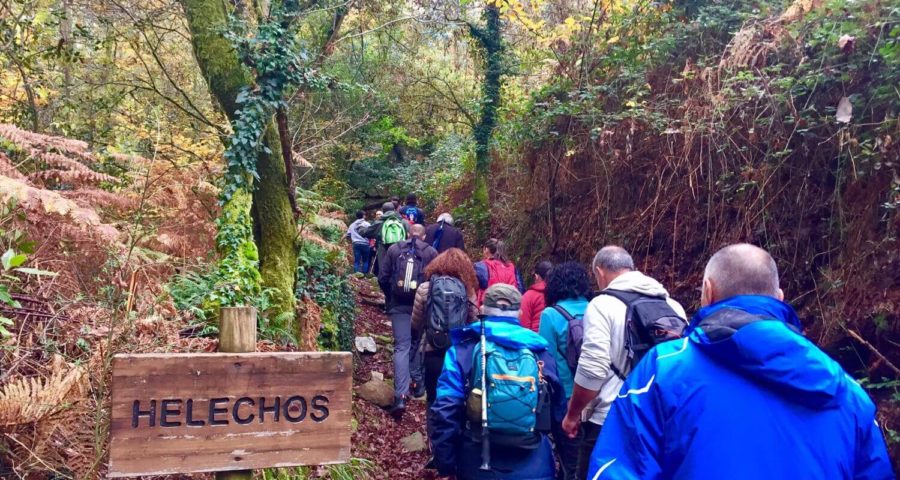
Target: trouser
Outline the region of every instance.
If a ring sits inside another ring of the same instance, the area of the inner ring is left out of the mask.
[[[392,325],[394,340],[394,352],[393,356],[394,368],[394,386],[396,399],[408,397],[411,380],[417,383],[422,383],[422,356],[419,351],[420,334],[411,330],[411,312],[403,312],[393,311],[389,313]]]
[[[385,301],[385,308],[387,309],[390,304],[391,306],[391,286],[390,282],[383,282],[379,281],[379,286],[384,295]]]
[[[557,474],[557,480],[575,480],[581,478],[577,476],[577,467],[579,460],[581,443],[583,436],[583,429],[579,429],[578,435],[574,438],[570,438],[562,429],[561,423],[553,425],[552,436],[559,462],[560,469]]]
[[[424,373],[423,378],[426,394],[426,404],[429,409],[436,397],[436,391],[438,380],[442,371],[446,351],[429,351],[424,353],[423,366]]]
[[[581,439],[578,450],[578,457],[576,476],[577,480],[587,480],[588,471],[592,454],[602,427],[602,426],[588,421],[581,424]]]
[[[360,273],[368,273],[371,249],[368,243],[353,243],[354,267],[354,271]]]

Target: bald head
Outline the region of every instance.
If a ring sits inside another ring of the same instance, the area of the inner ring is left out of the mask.
[[[739,295],[760,295],[783,299],[783,293],[779,287],[779,279],[776,263],[768,252],[753,245],[744,243],[731,245],[721,249],[713,255],[707,264],[705,271],[701,304],[706,305]]]
[[[410,229],[410,236],[414,238],[418,238],[424,241],[426,237],[426,231],[424,226],[419,224],[413,224]]]

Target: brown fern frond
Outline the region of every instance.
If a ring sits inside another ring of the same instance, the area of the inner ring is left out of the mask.
[[[68,407],[68,403],[81,395],[85,373],[81,367],[73,366],[66,370],[61,368],[48,377],[26,377],[11,381],[4,386],[0,388],[0,426],[6,427],[38,422]]]

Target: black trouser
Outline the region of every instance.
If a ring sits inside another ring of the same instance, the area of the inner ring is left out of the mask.
[[[575,438],[569,438],[562,429],[561,423],[553,426],[552,435],[556,452],[560,466],[556,479],[561,480],[575,480],[579,478],[577,475],[577,468],[583,433],[580,428],[578,434]]]
[[[602,427],[602,426],[588,421],[581,424],[580,434],[581,438],[580,444],[578,450],[578,461],[576,473],[577,480],[587,480],[588,471],[592,454]]]
[[[426,392],[426,404],[429,409],[436,397],[436,391],[437,385],[443,366],[444,358],[446,351],[428,351],[424,353],[424,376],[423,380]]]

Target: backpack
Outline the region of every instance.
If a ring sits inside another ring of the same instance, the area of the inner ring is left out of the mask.
[[[430,279],[430,288],[426,306],[426,317],[425,332],[427,341],[437,350],[446,350],[450,345],[449,333],[452,329],[466,325],[468,314],[468,298],[464,284],[458,279],[448,276],[435,276]]]
[[[480,307],[483,302],[483,298],[486,291],[490,286],[501,283],[510,285],[518,288],[518,280],[515,266],[511,263],[505,264],[498,260],[490,259],[483,261],[487,269],[488,276],[487,287],[483,290],[479,291],[478,298],[478,306]]]
[[[568,324],[567,330],[566,349],[566,355],[564,355],[567,364],[571,372],[575,372],[580,357],[583,340],[583,315],[573,316],[560,305],[553,305],[552,308],[562,315]]]
[[[395,262],[391,279],[391,297],[402,303],[409,303],[413,302],[417,288],[424,281],[424,262],[416,247],[416,240],[413,239],[399,246],[401,251]]]
[[[442,221],[434,235],[434,240],[433,238],[432,246],[435,250],[439,250],[439,246],[443,237],[444,231],[445,222]]]
[[[424,216],[419,208],[413,205],[408,205],[401,210],[401,216],[407,220],[412,224],[422,223]]]
[[[610,295],[626,304],[625,346],[627,353],[627,364],[624,369],[620,369],[611,363],[611,370],[620,378],[624,380],[628,373],[653,346],[666,341],[682,338],[688,322],[679,316],[667,302],[665,297],[655,297],[633,292],[606,289],[601,294]]]
[[[405,240],[407,235],[406,229],[401,219],[392,216],[384,221],[381,228],[381,240],[383,245],[390,245]]]
[[[493,341],[486,340],[487,362],[486,370],[488,382],[487,389],[488,428],[492,444],[503,445],[531,449],[536,447],[540,440],[541,420],[549,410],[546,406],[548,397],[546,384],[536,354],[529,349],[509,347]],[[468,384],[467,412],[470,428],[480,430],[481,424],[482,363],[481,346],[480,341],[473,350],[473,368]],[[472,438],[479,442],[480,436],[473,433]]]

